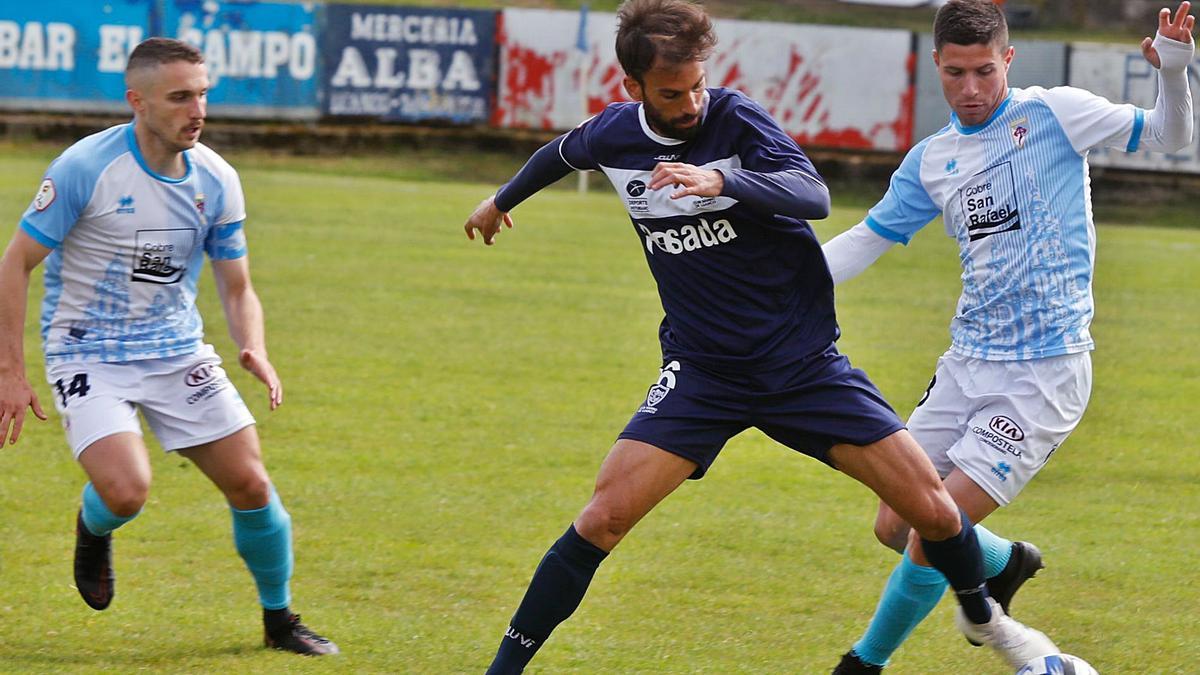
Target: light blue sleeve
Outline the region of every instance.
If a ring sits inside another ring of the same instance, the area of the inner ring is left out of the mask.
[[[31,203],[23,215],[20,224],[21,229],[41,244],[49,248],[57,248],[65,239],[83,212],[91,198],[96,184],[96,172],[76,155],[65,153],[51,163]]]
[[[231,260],[246,256],[248,252],[246,240],[243,228],[243,221],[238,221],[222,225],[214,225],[210,230],[204,244],[205,250],[211,260]]]
[[[917,231],[941,214],[941,208],[933,202],[923,185],[920,174],[922,159],[929,140],[928,137],[908,152],[901,165],[892,175],[889,187],[883,198],[869,211],[865,221],[868,227],[878,235],[892,241],[907,245]]]
[[[248,252],[246,239],[243,225],[246,217],[244,193],[237,173],[222,160],[219,173],[213,175],[219,185],[219,193],[216,197],[217,216],[205,239],[205,251],[211,260],[231,260],[246,256]]]

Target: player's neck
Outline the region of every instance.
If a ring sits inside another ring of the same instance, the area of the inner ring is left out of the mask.
[[[187,166],[182,153],[167,147],[148,129],[146,125],[135,120],[134,133],[138,148],[146,167],[157,175],[173,179],[183,178],[187,171]]]

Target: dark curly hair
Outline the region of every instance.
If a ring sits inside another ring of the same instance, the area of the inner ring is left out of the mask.
[[[618,9],[619,26],[616,39],[616,54],[625,73],[640,83],[644,74],[657,64],[671,66],[697,61],[704,61],[710,56],[717,42],[711,21],[702,7],[684,0],[626,0]]]

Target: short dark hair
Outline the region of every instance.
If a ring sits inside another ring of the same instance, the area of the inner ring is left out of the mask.
[[[935,48],[939,53],[946,43],[966,46],[981,44],[987,45],[996,44],[1003,49],[1009,47],[1009,37],[1007,23],[1002,9],[991,0],[950,0],[939,9],[934,20],[933,33]]]
[[[710,56],[717,42],[711,21],[701,6],[682,0],[626,0],[618,9],[619,26],[616,39],[616,54],[625,73],[640,82],[644,74],[658,64],[673,66],[695,61],[704,61]]]
[[[195,64],[204,63],[204,57],[200,50],[185,42],[175,39],[160,37],[153,37],[143,41],[134,48],[129,57],[126,68],[126,73],[139,68],[161,65],[178,61],[184,61]]]

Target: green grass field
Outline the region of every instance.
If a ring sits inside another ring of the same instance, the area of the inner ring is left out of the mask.
[[[20,443],[0,451],[0,672],[328,672],[481,673],[539,558],[584,503],[606,450],[657,375],[660,307],[640,250],[617,201],[605,191],[549,190],[513,212],[518,225],[491,250],[463,238],[461,222],[492,184],[412,178],[414,157],[292,161],[227,153],[241,169],[249,204],[247,227],[257,287],[266,307],[270,353],[285,382],[286,404],[268,413],[265,391],[235,366],[230,372],[259,419],[268,467],[296,523],[295,609],[344,649],[335,659],[309,660],[263,650],[253,584],[232,547],[228,513],[218,493],[184,460],[152,450],[155,483],[145,512],[116,536],[117,599],[103,614],[86,608],[71,585],[72,526],[83,478],[66,447],[58,420],[29,425]],[[1049,632],[1063,649],[1086,657],[1104,673],[1195,673],[1200,662],[1200,621],[1193,582],[1200,518],[1196,400],[1200,399],[1200,364],[1193,337],[1200,332],[1200,231],[1109,223],[1100,211],[1094,394],[1084,424],[1016,503],[988,521],[996,532],[1039,543],[1049,565],[1014,602],[1016,616]],[[543,649],[530,673],[827,673],[864,627],[895,557],[873,541],[873,495],[849,480],[750,431],[733,440],[705,480],[687,484],[646,519],[603,565],[583,605]],[[843,350],[871,374],[899,411],[911,410],[944,347],[958,286],[953,243],[933,226],[839,292]],[[997,656],[969,646],[954,631],[948,599],[898,653],[888,673],[1004,673]],[[55,150],[45,146],[0,144],[0,222],[16,224]],[[233,353],[208,276],[201,289],[209,337],[227,357]],[[869,195],[852,195],[818,229],[824,239],[856,222]],[[25,342],[30,377],[49,406],[32,318]]]

